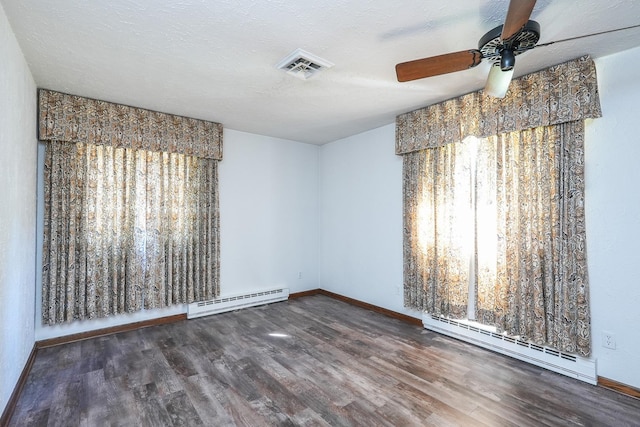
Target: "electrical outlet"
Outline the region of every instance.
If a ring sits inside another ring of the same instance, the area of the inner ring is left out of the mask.
[[[298,275],[298,279],[302,279],[302,272],[299,272]]]
[[[602,346],[606,348],[612,349],[616,349],[616,344],[615,335],[609,332],[603,332],[602,335]]]
[[[401,286],[396,286],[396,295],[401,295]]]

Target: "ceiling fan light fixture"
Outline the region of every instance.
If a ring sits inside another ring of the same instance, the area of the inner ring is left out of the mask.
[[[495,62],[491,67],[487,81],[484,89],[484,93],[490,96],[498,98],[504,98],[508,89],[513,76],[514,70],[513,68],[507,71],[503,71],[501,68],[501,64]]]

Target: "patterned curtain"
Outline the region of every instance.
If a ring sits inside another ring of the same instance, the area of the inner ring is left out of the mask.
[[[39,139],[43,141],[57,140],[72,143],[80,142],[160,152],[177,153],[218,160],[222,160],[222,136],[223,130],[221,124],[132,107],[41,89],[39,93]]]
[[[485,135],[475,144],[461,141],[469,128],[489,127],[488,122],[505,122],[505,115],[491,116],[486,110],[463,113],[453,107],[462,105],[460,99],[447,102],[408,114],[398,120],[397,147],[404,149],[404,211],[405,305],[439,315],[465,317],[464,273],[458,273],[452,264],[463,271],[467,259],[467,284],[475,287],[475,318],[510,334],[567,352],[589,355],[591,342],[584,218],[583,147],[585,118],[600,116],[594,65],[583,58],[561,69],[575,72],[562,74],[559,82],[547,76],[526,77],[530,80],[547,80],[556,93],[567,94],[560,100],[550,99],[549,106],[571,105],[574,112],[563,116],[578,119]],[[522,103],[523,96],[513,93],[506,97],[500,111],[512,108],[511,117],[526,117],[542,107]],[[466,210],[456,200],[461,191],[450,181],[469,182],[472,202]],[[470,230],[465,239],[472,245],[471,253],[462,245],[451,245],[442,228],[449,234]],[[455,158],[444,153],[456,152],[456,167],[443,167],[442,158]],[[430,136],[419,133],[430,130],[432,124],[435,130],[450,126],[457,130],[449,132],[435,131]],[[455,174],[456,169],[469,171],[470,179]],[[446,134],[451,134],[462,139],[448,141]],[[471,153],[461,157],[464,147]],[[471,229],[468,220],[469,212],[473,219]],[[587,92],[592,95],[576,97]]]
[[[583,121],[576,121],[555,126],[543,127],[505,134],[487,139],[485,145],[495,166],[485,180],[484,197],[478,200],[494,200],[493,215],[477,215],[477,228],[486,232],[478,234],[477,259],[477,285],[476,319],[482,323],[498,326],[498,330],[543,345],[548,345],[565,352],[588,355],[590,351],[590,322],[586,257],[584,202]],[[494,181],[495,185],[487,185],[487,181]]]
[[[190,126],[177,125],[179,132],[172,132],[179,120],[173,116],[164,129],[161,120],[156,121],[153,137],[133,130],[120,140],[137,141],[137,147],[127,144],[106,144],[95,135],[114,134],[113,123],[119,123],[119,130],[128,128],[121,122],[136,123],[136,117],[144,117],[144,110],[136,109],[117,118],[100,118],[103,127],[97,134],[85,117],[96,117],[95,100],[40,92],[41,137],[46,134],[42,127],[46,125],[50,136],[68,135],[69,141],[47,140],[45,159],[45,215],[43,261],[43,322],[49,324],[92,318],[213,298],[219,294],[219,232],[217,159],[184,154],[198,149],[198,144],[181,144],[182,149],[171,152],[144,149],[144,141],[157,141],[160,135],[182,135],[184,140],[194,140],[182,131]],[[79,130],[85,129],[86,138],[75,138]],[[64,100],[56,109],[51,99]],[[158,119],[162,113],[148,112]],[[215,151],[215,158],[222,153]]]
[[[396,118],[396,154],[400,155],[427,148],[431,148],[461,141],[470,136],[484,138],[505,133],[538,127],[559,124],[601,116],[595,65],[589,56],[581,58],[551,67],[547,69],[513,80],[504,99],[490,97],[481,91],[471,93],[401,115]]]
[[[469,291],[469,260],[472,249],[473,221],[471,183],[471,152],[465,144],[449,144],[443,147],[415,152],[403,156],[404,180],[405,225],[404,229],[405,253],[404,274],[407,294],[406,298],[411,306],[438,315],[447,315],[459,318],[466,317]]]

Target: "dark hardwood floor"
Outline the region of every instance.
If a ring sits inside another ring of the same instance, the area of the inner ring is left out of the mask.
[[[39,350],[10,425],[21,426],[161,426],[184,425],[229,426],[315,425],[348,426],[519,426],[560,425],[611,426],[640,425],[640,400],[574,380],[325,296],[317,295],[230,313],[116,334]]]

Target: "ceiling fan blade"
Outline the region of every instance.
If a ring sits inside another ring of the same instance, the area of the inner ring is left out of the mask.
[[[528,21],[537,0],[511,0],[509,6],[501,36],[502,41],[507,41],[517,35]]]
[[[404,82],[465,70],[476,66],[480,63],[483,57],[479,50],[474,49],[450,53],[397,64],[396,67],[397,81]]]

